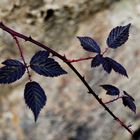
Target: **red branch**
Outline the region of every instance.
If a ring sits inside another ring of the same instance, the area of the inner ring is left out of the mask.
[[[29,69],[29,67],[28,67],[23,55],[23,53],[18,40],[16,36],[13,36],[14,39],[16,43],[20,53],[21,58],[27,71],[29,81],[31,82],[32,81],[31,76]]]
[[[114,119],[115,120],[131,134],[133,134],[132,130],[124,123],[108,108],[98,96],[92,89],[89,85],[85,79],[78,71],[66,58],[66,57],[61,55],[47,46],[35,40],[31,37],[28,37],[11,29],[3,24],[4,23],[0,22],[0,28],[7,32],[13,36],[14,36],[24,39],[26,41],[28,41],[36,45],[41,48],[43,48],[51,53],[55,56],[56,56],[65,62],[73,71],[79,78],[84,85],[88,90],[88,93],[92,94],[96,99],[102,106]]]
[[[118,96],[118,97],[109,101],[105,102],[104,103],[104,104],[108,104],[118,100],[119,99],[120,99],[124,96]]]
[[[92,59],[96,56],[89,56],[89,57],[77,59],[67,59],[67,62],[73,63],[74,62],[78,62],[86,60]],[[108,47],[106,48],[105,49],[101,54],[103,55],[110,49]]]
[[[77,59],[71,59],[73,60],[67,59],[67,62],[74,63],[72,62],[77,62],[85,60],[88,60],[94,58],[94,57],[89,56],[89,57]]]

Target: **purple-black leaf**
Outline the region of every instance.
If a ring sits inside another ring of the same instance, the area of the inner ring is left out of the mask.
[[[25,87],[24,92],[24,96],[25,102],[27,105],[32,111],[33,112],[35,121],[36,121],[41,110],[44,106],[46,103],[47,98],[43,89],[42,88],[37,82],[33,81],[32,82],[28,82]]]
[[[49,52],[47,51],[40,51],[36,52],[34,56],[32,58],[30,63],[33,62],[31,63],[35,63],[39,60],[43,60],[41,61],[45,60],[44,61],[46,60],[44,59],[49,57]]]
[[[123,91],[124,95],[130,98],[134,101],[135,101],[135,99],[125,91]]]
[[[61,68],[61,66],[52,58],[48,58],[49,54],[47,51],[40,51],[36,53],[32,58],[30,62],[30,67],[37,73],[44,76],[49,77],[54,77],[59,76],[63,74],[67,74],[67,72]]]
[[[122,99],[123,105],[126,106],[135,113],[136,113],[136,107],[134,102],[133,99],[128,96],[123,96]]]
[[[103,89],[107,91],[106,94],[114,96],[121,94],[120,93],[119,89],[116,87],[115,86],[106,84],[107,85],[100,85]]]
[[[23,65],[20,61],[12,59],[8,59],[4,61],[1,63],[8,66],[23,66]]]
[[[108,57],[105,57],[105,60],[109,62],[107,63],[109,63],[111,68],[116,72],[118,72],[118,73],[127,77],[128,77],[127,72],[123,66],[114,60]]]
[[[101,52],[100,48],[96,41],[89,37],[77,37],[80,41],[81,45],[83,48],[84,49],[87,51],[98,53],[102,53]]]
[[[102,64],[103,59],[102,55],[98,54],[92,59],[91,63],[91,67],[96,67],[100,65],[101,64]]]
[[[110,63],[111,62],[107,60],[109,59],[103,58],[102,65],[104,69],[107,73],[110,73],[112,69],[112,67]]]
[[[115,48],[119,47],[127,41],[129,36],[129,31],[131,24],[129,24],[125,26],[118,26],[112,29],[107,39],[107,43],[108,47],[115,49]]]
[[[5,65],[6,66],[1,67],[0,70],[0,84],[8,84],[14,82],[19,79],[23,76],[26,70],[25,67],[20,61],[11,59],[8,59],[3,62],[1,63]]]

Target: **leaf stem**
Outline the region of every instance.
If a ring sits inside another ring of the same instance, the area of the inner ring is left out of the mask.
[[[67,62],[73,63],[74,62],[78,62],[86,60],[92,59],[96,56],[90,56],[88,57],[76,59],[67,59]],[[109,49],[110,48],[105,48],[105,50],[100,54],[104,55]]]
[[[21,58],[27,71],[29,81],[31,82],[32,81],[31,76],[29,69],[29,67],[28,67],[24,57],[23,52],[20,45],[18,40],[16,36],[12,35],[14,40],[15,40],[16,43],[20,53]]]
[[[114,119],[115,120],[131,134],[133,134],[133,131],[124,123],[109,109],[92,89],[89,85],[85,79],[76,69],[66,58],[66,57],[61,55],[47,46],[35,40],[31,37],[28,37],[11,29],[3,24],[4,23],[0,22],[0,28],[7,32],[13,36],[14,36],[24,39],[26,41],[28,41],[38,46],[39,47],[43,48],[51,53],[55,56],[56,56],[65,62],[73,71],[78,77],[88,90],[88,93],[92,94],[96,99],[102,106]]]
[[[105,49],[102,53],[103,56],[109,49],[108,47],[106,48]]]
[[[104,104],[108,104],[118,100],[119,99],[120,99],[124,96],[118,96],[118,97],[109,101],[105,102],[104,103]]]
[[[94,56],[88,56],[90,57],[76,59],[67,59],[67,62],[74,63],[72,62],[77,62],[85,60],[88,60],[94,58]]]

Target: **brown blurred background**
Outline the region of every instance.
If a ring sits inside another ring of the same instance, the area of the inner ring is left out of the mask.
[[[108,55],[121,63],[127,70],[130,79],[123,77],[118,74],[113,72],[109,75],[104,72],[102,68],[90,69],[90,61],[86,61],[73,64],[86,79],[96,93],[106,101],[110,99],[98,85],[103,84],[113,84],[123,90],[125,90],[135,98],[137,109],[137,115],[133,114],[129,109],[123,107],[121,100],[109,105],[110,109],[127,124],[132,124],[132,130],[138,130],[140,123],[140,92],[140,25],[140,0],[0,0],[0,20],[4,22],[7,26],[11,27],[15,30],[31,36],[62,54],[63,56],[64,54],[70,59],[84,57],[88,56],[89,54],[81,48],[76,36],[89,36],[97,40],[103,51],[106,46],[106,39],[111,29],[116,26],[132,23],[129,39],[125,45],[115,50],[109,50]],[[32,113],[25,104],[23,97],[24,87],[28,79],[26,74],[21,80],[10,85],[0,85],[0,140],[130,140],[131,138],[130,134],[117,123],[111,117],[97,102],[92,95],[87,94],[87,90],[75,75],[65,64],[58,60],[69,74],[67,75],[56,78],[45,78],[34,73],[32,73],[33,79],[40,83],[43,88],[45,89],[48,100],[46,105],[43,109],[36,124],[34,123],[34,119]],[[0,30],[0,62],[8,58],[12,58],[21,59],[12,38],[7,34]],[[29,62],[32,56],[39,48],[32,44],[21,40],[21,44],[23,48],[26,61]]]

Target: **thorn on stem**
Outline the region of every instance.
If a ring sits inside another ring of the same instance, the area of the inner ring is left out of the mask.
[[[88,91],[89,94],[92,94],[90,93],[92,92]]]
[[[85,80],[85,76],[81,76],[83,77],[81,78]]]
[[[132,127],[132,124],[130,124],[126,127],[130,127],[128,128]]]
[[[29,36],[29,40],[32,40],[32,38],[33,37]]]
[[[119,119],[115,118],[114,118],[115,121]]]
[[[64,53],[63,57],[66,58],[66,55]]]
[[[63,56],[66,61],[68,61],[68,58],[67,60],[65,53]]]
[[[57,55],[53,54],[52,53],[52,57]]]
[[[25,42],[29,40],[28,38],[23,39],[25,40]]]
[[[0,23],[1,27],[3,24],[3,22],[1,20]]]
[[[32,40],[32,37],[30,36],[28,37],[23,40],[28,41]]]
[[[98,98],[101,100],[102,102],[102,98]]]

